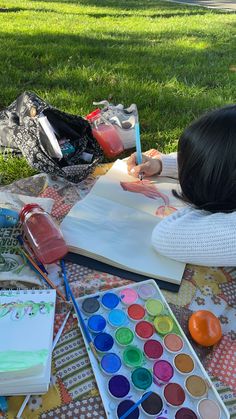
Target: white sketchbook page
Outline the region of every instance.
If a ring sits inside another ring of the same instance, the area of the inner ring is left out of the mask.
[[[178,181],[170,178],[154,176],[144,180],[144,183],[150,181],[155,181],[156,183],[149,184],[153,190],[157,192],[155,199],[146,196],[142,193],[131,192],[123,189],[120,182],[136,182],[140,184],[140,180],[128,174],[126,161],[121,160],[117,160],[109,171],[105,175],[101,176],[95,184],[89,194],[95,194],[104,198],[106,198],[110,201],[114,201],[126,206],[127,206],[155,215],[158,207],[166,205],[164,201],[161,197],[158,197],[158,191],[167,196],[169,200],[169,205],[177,209],[183,207],[183,203],[172,195],[172,189],[176,189],[179,190],[179,186]],[[156,222],[158,222],[157,218]]]
[[[0,291],[0,313],[3,307],[3,304],[8,304],[12,302],[25,303],[25,313],[21,318],[17,319],[16,310],[12,307],[11,311],[0,319],[1,340],[0,341],[0,353],[3,351],[37,351],[45,348],[48,352],[48,359],[46,364],[51,359],[52,337],[54,318],[56,293],[55,290],[38,291],[15,291]],[[30,302],[32,301],[38,305],[42,302],[47,303],[51,303],[51,307],[49,311],[45,310],[38,311],[35,315],[30,314]]]
[[[182,263],[171,260],[160,255],[151,247],[151,234],[157,222],[156,217],[146,213],[120,204],[89,193],[86,198],[76,204],[61,224],[61,228],[65,238],[71,250],[81,254],[86,255],[110,264],[116,266],[122,267],[130,271],[143,274],[149,277],[167,279],[171,282],[179,284],[181,281],[185,265]]]

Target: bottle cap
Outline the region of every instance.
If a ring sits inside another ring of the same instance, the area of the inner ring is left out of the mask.
[[[31,212],[32,209],[38,208],[42,210],[42,208],[37,204],[31,203],[33,204],[27,204],[22,208],[20,212],[19,217],[22,223],[24,220],[26,215],[30,212]]]
[[[98,108],[96,109],[92,112],[87,115],[86,114],[86,119],[90,121],[91,121],[95,118],[99,116],[101,114],[101,110]]]

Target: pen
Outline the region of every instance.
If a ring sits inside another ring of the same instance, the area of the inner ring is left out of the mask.
[[[138,120],[135,125],[135,131],[136,149],[136,162],[139,166],[142,162],[142,153],[141,149],[140,132],[140,128]],[[141,181],[143,177],[143,173],[140,173],[138,177]]]

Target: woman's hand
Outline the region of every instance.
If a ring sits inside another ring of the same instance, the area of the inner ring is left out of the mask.
[[[160,174],[162,170],[162,163],[160,159],[161,158],[154,158],[150,157],[146,156],[148,155],[142,154],[142,164],[138,165],[136,165],[136,153],[133,153],[129,158],[127,162],[128,172],[131,175],[137,177],[141,174],[148,177],[156,174]]]

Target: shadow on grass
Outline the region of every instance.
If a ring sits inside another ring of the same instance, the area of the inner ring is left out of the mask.
[[[10,8],[0,7],[0,13],[13,13],[20,12],[25,9],[17,7]]]
[[[39,8],[0,8],[0,13],[16,13],[28,11],[33,12],[51,13],[63,15],[74,15],[86,16],[98,19],[106,18],[110,16],[115,18],[116,13],[109,12],[103,13],[98,12],[96,13],[70,11],[72,12],[60,11],[55,9]],[[204,15],[208,12],[198,10],[197,12],[188,10],[184,10],[181,12],[171,13],[167,13],[163,11],[163,13],[150,13],[143,15],[139,13],[133,14],[132,15],[127,13],[117,14],[117,18],[121,19],[122,18],[126,18],[132,16],[144,17],[156,19],[154,18],[162,18],[183,17],[187,18],[187,17]]]
[[[141,10],[156,9],[156,8],[165,10],[167,8],[173,11],[177,11],[181,14],[180,10],[184,12],[191,9],[191,14],[199,14],[199,11],[196,10],[196,7],[183,4],[168,3],[164,1],[156,0],[120,0],[106,0],[105,4],[99,0],[38,0],[32,0],[32,2],[51,3],[68,4],[80,7],[81,6],[86,6],[90,7],[92,6],[109,9],[110,8],[125,10]],[[200,14],[210,13],[211,11],[202,7]],[[227,11],[223,11],[215,9],[213,13],[224,13]]]
[[[33,35],[1,33],[0,66],[1,75],[0,84],[0,102],[3,108],[12,101],[24,90],[33,90],[45,97],[45,92],[49,101],[54,100],[55,106],[62,107],[66,110],[73,111],[74,107],[83,108],[84,112],[88,111],[92,106],[93,100],[101,100],[112,94],[114,99],[128,104],[134,102],[138,103],[140,109],[146,109],[146,113],[152,112],[152,116],[147,116],[148,121],[153,120],[153,126],[157,129],[160,110],[168,125],[174,127],[179,116],[181,125],[205,108],[219,105],[221,101],[220,92],[231,88],[230,79],[228,73],[222,70],[222,64],[221,60],[225,54],[224,45],[217,45],[217,39],[211,34],[207,35],[199,32],[191,32],[190,39],[195,37],[197,41],[207,40],[208,46],[203,50],[178,45],[178,40],[183,34],[177,31],[173,32],[163,32],[156,34],[151,32],[122,34],[115,32],[104,33],[102,40],[98,38],[96,33],[85,36],[66,34],[51,35],[44,33]],[[232,55],[234,48],[232,43],[232,48],[228,48],[227,55]],[[155,112],[159,113],[155,120]]]

